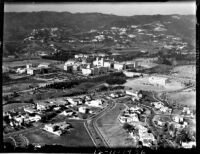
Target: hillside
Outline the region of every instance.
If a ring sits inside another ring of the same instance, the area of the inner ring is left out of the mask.
[[[73,49],[81,46],[77,44],[71,47],[71,43],[79,41],[85,44],[91,43],[92,41],[101,46],[108,47],[115,45],[131,47],[133,42],[136,43],[143,41],[150,41],[150,35],[161,38],[161,35],[171,35],[175,37],[180,37],[182,41],[187,43],[190,46],[195,46],[195,15],[138,15],[129,17],[112,15],[97,13],[77,13],[73,14],[68,12],[43,12],[38,12],[4,13],[4,55],[9,55],[23,53],[30,49],[32,54],[37,50],[47,50],[51,52],[48,46],[50,41],[69,43],[63,49]],[[31,42],[24,42],[24,39],[29,40],[33,38],[35,40]],[[117,27],[123,31],[110,31]],[[145,32],[148,36],[141,35]],[[125,37],[124,27],[127,33]],[[139,32],[139,36],[135,37],[138,34]],[[137,27],[135,30],[134,26]]]

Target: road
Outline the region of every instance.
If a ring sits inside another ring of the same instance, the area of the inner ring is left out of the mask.
[[[108,112],[115,107],[116,104],[111,100],[108,100],[108,104],[106,108],[105,108],[100,112],[98,114],[91,117],[87,119],[87,124],[89,124],[91,123],[90,127],[91,126],[92,126],[91,129],[86,128],[88,129],[86,130],[89,130],[89,134],[92,136],[93,132],[92,134],[92,131],[95,131],[96,135],[97,133],[99,137],[100,137],[101,141],[102,142],[104,147],[110,147],[109,143],[104,137],[101,133],[97,125],[97,120],[103,116]],[[96,136],[91,137],[93,138],[97,138]],[[85,126],[88,127],[87,125]],[[96,139],[92,139],[94,140]],[[97,143],[96,144],[97,146]]]

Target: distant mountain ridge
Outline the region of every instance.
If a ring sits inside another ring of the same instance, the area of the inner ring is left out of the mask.
[[[44,11],[40,12],[18,12],[20,13],[12,12],[8,12],[4,13],[4,41],[22,40],[34,29],[42,28],[47,27],[63,27],[73,29],[73,32],[82,32],[87,31],[91,29],[100,29],[115,26],[119,27],[123,27],[129,25],[135,25],[146,24],[151,23],[155,21],[160,21],[163,25],[165,21],[166,22],[173,22],[169,25],[165,24],[169,32],[175,35],[179,35],[186,39],[194,40],[195,36],[195,15],[146,15],[124,16],[120,16],[107,14],[97,13],[81,13],[59,12],[53,12]],[[173,18],[173,16],[177,16],[177,18]]]

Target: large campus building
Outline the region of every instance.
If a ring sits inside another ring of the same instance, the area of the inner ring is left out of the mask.
[[[166,84],[168,80],[169,79],[162,77],[152,76],[150,77],[149,78],[149,83],[160,86],[166,86]]]

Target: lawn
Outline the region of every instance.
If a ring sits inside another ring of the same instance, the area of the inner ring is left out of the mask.
[[[110,146],[113,147],[127,147],[134,146],[134,144],[128,133],[122,128],[122,124],[118,121],[118,117],[121,112],[125,109],[125,106],[122,104],[116,104],[116,105],[112,110],[108,112],[103,116],[99,119],[97,121],[97,126],[98,126],[100,131],[105,138],[109,143]]]
[[[8,104],[3,106],[3,112],[6,112],[13,109],[17,109],[24,106],[28,105],[32,105],[29,103],[14,103],[12,104]]]
[[[192,108],[196,108],[196,91],[191,91],[189,92],[185,92],[173,93],[167,94],[167,96],[169,99],[170,100],[173,102],[174,102],[178,103],[182,105],[186,105]]]
[[[47,145],[57,144],[62,145],[68,147],[93,147],[94,145],[84,126],[83,122],[73,121],[75,122],[69,122],[72,124],[73,128],[69,133],[66,133],[61,136],[57,136],[46,131],[39,129],[36,130],[32,132],[32,131],[28,133],[29,132],[22,134],[25,135],[27,137],[30,143],[49,144]]]

